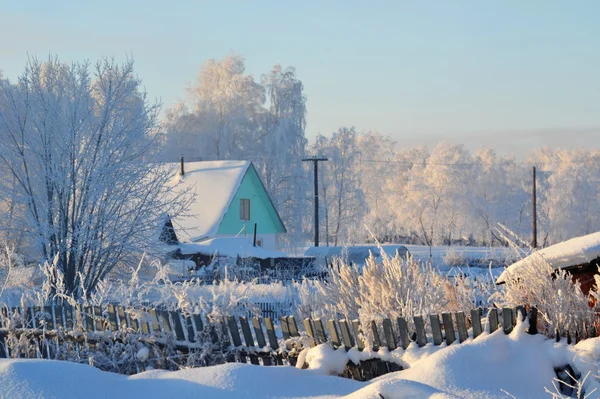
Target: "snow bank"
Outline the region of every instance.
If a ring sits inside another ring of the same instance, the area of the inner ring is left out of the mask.
[[[71,398],[123,398],[142,397],[147,398],[172,397],[180,398],[203,397],[219,399],[244,398],[342,398],[350,399],[467,398],[508,398],[507,393],[519,399],[547,397],[545,387],[553,391],[554,367],[570,364],[583,376],[590,372],[585,388],[588,394],[600,386],[597,380],[600,362],[600,338],[586,340],[574,346],[554,342],[541,335],[530,336],[523,331],[527,327],[524,323],[517,325],[509,336],[500,331],[458,344],[420,349],[412,347],[405,351],[397,350],[387,355],[404,360],[410,368],[364,383],[285,366],[277,367],[254,366],[246,364],[230,364],[171,372],[158,370],[145,372],[130,377],[104,372],[85,365],[55,361],[14,359],[0,361],[0,396],[24,398],[52,397]],[[313,370],[330,373],[338,371],[348,354],[320,345],[305,353],[305,358]],[[593,393],[590,398],[599,397],[600,390]],[[427,355],[417,356],[417,351],[422,351]]]
[[[511,274],[518,275],[520,269],[535,262],[537,256],[541,256],[551,265],[555,268],[566,268],[587,263],[599,257],[600,257],[600,231],[589,235],[574,238],[548,247],[540,250],[511,265],[501,274],[497,280],[498,283],[504,282]]]

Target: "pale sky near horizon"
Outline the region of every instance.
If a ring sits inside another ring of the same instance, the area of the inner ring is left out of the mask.
[[[22,72],[29,53],[43,59],[52,53],[67,61],[113,56],[121,60],[131,53],[136,61],[136,69],[151,98],[159,98],[167,108],[184,96],[185,83],[194,80],[203,61],[236,52],[246,59],[247,71],[258,79],[276,63],[295,67],[307,94],[307,136],[312,139],[318,132],[328,134],[340,127],[354,125],[358,130],[376,129],[407,145],[434,144],[439,140],[494,147],[503,152],[521,152],[526,148],[542,145],[599,147],[600,129],[600,1],[413,1],[192,1],[126,0],[84,1],[0,0],[0,70],[12,80]]]

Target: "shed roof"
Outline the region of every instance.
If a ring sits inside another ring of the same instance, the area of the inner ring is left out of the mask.
[[[496,282],[501,283],[505,281],[511,275],[518,276],[520,269],[534,261],[534,257],[541,256],[551,265],[556,269],[560,268],[564,269],[588,263],[600,257],[600,232],[596,232],[591,234],[571,239],[548,247],[535,252],[532,254],[509,266],[498,278]]]
[[[188,211],[171,219],[180,241],[198,241],[215,235],[223,218],[241,183],[251,163],[250,161],[202,161],[184,163],[185,174],[181,176],[178,169],[171,182],[171,187],[177,192],[185,192],[194,193],[196,197]]]

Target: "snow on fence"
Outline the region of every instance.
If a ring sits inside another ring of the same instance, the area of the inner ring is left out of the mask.
[[[64,306],[2,308],[0,315],[0,357],[47,358],[78,361],[93,364],[101,368],[124,373],[134,373],[150,368],[176,369],[181,366],[198,366],[229,362],[249,362],[258,365],[296,365],[299,353],[304,349],[327,343],[334,348],[378,351],[381,347],[392,351],[399,348],[406,349],[413,343],[418,346],[461,343],[470,338],[474,339],[483,333],[501,329],[507,334],[511,332],[519,316],[529,319],[529,334],[537,334],[537,309],[524,307],[497,309],[472,309],[468,315],[463,312],[436,314],[415,317],[410,320],[400,317],[395,320],[385,318],[378,322],[373,321],[367,326],[361,326],[358,320],[338,320],[304,319],[299,323],[294,316],[270,317],[206,317],[202,315],[156,309],[127,309],[122,306]],[[343,374],[350,378],[366,380],[385,373],[402,369],[401,365],[378,359],[365,359],[357,365],[349,363]],[[562,332],[571,341],[596,336],[594,327],[573,332]]]

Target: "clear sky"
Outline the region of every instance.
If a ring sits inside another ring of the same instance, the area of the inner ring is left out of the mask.
[[[29,54],[44,58],[51,52],[65,61],[114,56],[119,60],[132,53],[139,73],[151,97],[157,97],[168,108],[184,95],[185,83],[194,80],[202,63],[208,58],[220,58],[233,51],[246,58],[247,70],[258,78],[276,63],[296,67],[308,98],[308,137],[331,132],[341,126],[355,125],[359,130],[376,129],[408,144],[434,142],[441,139],[507,148],[542,144],[600,146],[600,0],[492,1],[419,1],[276,1],[122,0],[84,1],[0,0],[0,67],[11,80],[21,72]]]

